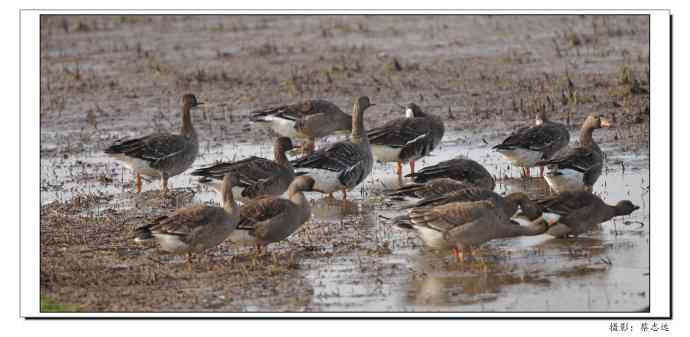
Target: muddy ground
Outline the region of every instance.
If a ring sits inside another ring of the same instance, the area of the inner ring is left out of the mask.
[[[637,311],[649,306],[649,20],[644,16],[407,16],[42,16],[41,31],[41,298],[59,308],[83,311]],[[569,124],[575,140],[578,124],[592,111],[609,116],[616,127],[594,133],[607,155],[606,171],[594,190],[610,203],[627,198],[643,207],[633,215],[602,224],[601,228],[576,239],[556,240],[545,236],[493,241],[482,248],[483,262],[473,259],[462,269],[443,253],[429,251],[412,235],[380,222],[377,215],[395,215],[398,205],[382,199],[379,192],[393,183],[391,165],[376,165],[374,173],[346,205],[330,204],[313,193],[314,214],[311,222],[285,242],[271,246],[266,256],[257,256],[252,249],[223,244],[190,268],[181,257],[163,254],[155,248],[132,243],[132,229],[161,213],[195,202],[212,202],[214,196],[187,174],[173,178],[174,197],[161,199],[157,183],[145,183],[143,194],[133,194],[133,174],[101,153],[116,138],[178,128],[180,94],[193,92],[208,105],[192,117],[202,140],[202,152],[194,167],[220,160],[237,159],[253,154],[270,155],[268,130],[250,124],[246,115],[254,108],[317,97],[330,99],[348,112],[354,96],[367,95],[378,105],[367,111],[366,125],[377,125],[402,113],[397,105],[413,101],[428,111],[445,117],[447,132],[440,150],[417,164],[419,168],[462,153],[484,164],[499,180],[497,191],[527,190],[534,195],[546,192],[542,179],[522,180],[490,147],[543,108],[555,119]]]

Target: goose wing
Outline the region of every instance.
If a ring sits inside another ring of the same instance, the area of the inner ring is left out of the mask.
[[[286,214],[291,204],[289,200],[268,196],[262,196],[248,202],[243,205],[240,209],[240,219],[237,226],[237,230],[243,230],[248,231],[253,235],[259,229],[257,227],[260,223]]]
[[[162,133],[158,133],[143,137],[134,139],[124,139],[117,141],[104,151],[108,154],[122,154],[128,157],[140,159],[149,162],[151,167],[158,168],[158,164],[186,150],[190,142],[190,139],[182,135]]]
[[[521,128],[504,140],[501,144],[494,146],[494,149],[510,149],[521,148],[536,151],[544,152],[550,148],[556,146],[566,145],[569,140],[569,134],[565,127],[556,123],[545,123],[541,125]]]
[[[590,192],[582,191],[566,191],[552,197],[542,199],[537,201],[537,205],[541,208],[543,212],[555,213],[564,216],[572,213],[580,209],[582,209],[598,203],[602,202],[600,198]]]
[[[440,232],[445,233],[453,231],[461,230],[464,225],[471,223],[488,214],[492,214],[496,213],[496,207],[494,203],[489,201],[466,202],[456,202],[431,208],[415,208],[409,211],[410,220],[413,224],[431,229]]]
[[[211,207],[204,205],[198,205],[181,209],[170,215],[161,216],[145,226],[138,228],[137,231],[149,231],[154,234],[162,234],[179,236],[184,242],[184,238],[193,237],[195,233],[222,215],[223,210],[216,207]]]

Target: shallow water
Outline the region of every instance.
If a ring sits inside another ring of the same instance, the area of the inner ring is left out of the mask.
[[[374,171],[364,184],[348,194],[350,201],[344,205],[337,201],[326,201],[314,192],[307,195],[313,202],[312,221],[289,239],[289,243],[309,247],[314,252],[299,257],[297,276],[312,292],[308,304],[286,298],[289,310],[346,311],[608,311],[635,311],[649,306],[649,177],[647,157],[610,155],[608,166],[594,189],[609,204],[627,198],[642,207],[630,216],[617,218],[576,239],[555,239],[546,235],[492,241],[486,244],[461,267],[447,253],[428,251],[414,235],[390,226],[379,219],[378,215],[392,216],[401,213],[395,209],[401,205],[382,200],[379,191],[398,186],[392,165],[375,164]],[[132,193],[132,174],[102,154],[94,154],[56,159],[41,159],[42,205],[57,200],[67,200],[77,194],[115,195],[101,208],[112,207],[123,209],[140,206],[144,200]],[[462,154],[483,163],[498,179],[496,190],[501,193],[524,190],[532,196],[547,193],[546,183],[541,178],[517,179],[518,172],[489,147],[499,139],[484,142],[480,137],[459,132],[449,132],[433,155],[418,162],[418,169]],[[203,150],[194,167],[200,167],[218,160],[235,160],[251,155],[271,157],[271,148],[266,144],[237,143]],[[216,195],[187,174],[170,179],[174,189],[194,192],[193,202],[213,202]],[[270,304],[253,303],[251,298],[242,298],[244,310],[276,311]],[[290,250],[289,245],[279,244],[269,248],[276,253]],[[157,182],[145,182],[143,191],[159,189]],[[622,159],[626,167],[616,163]],[[616,154],[615,149],[603,149]]]

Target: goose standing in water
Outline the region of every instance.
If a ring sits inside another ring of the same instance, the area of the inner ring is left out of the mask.
[[[227,174],[223,180],[221,191],[223,207],[200,205],[179,209],[170,215],[159,217],[151,223],[135,230],[135,241],[141,241],[155,239],[163,250],[171,253],[182,254],[186,253],[188,257],[188,262],[192,262],[192,253],[200,252],[218,245],[230,235],[236,227],[240,218],[239,209],[233,198],[232,189],[232,178]]]
[[[328,195],[332,199],[332,193],[339,190],[343,192],[343,200],[347,200],[347,190],[351,189],[362,183],[372,170],[373,160],[368,138],[364,129],[364,111],[375,104],[371,104],[368,97],[364,96],[358,98],[354,105],[352,117],[352,129],[350,140],[334,143],[292,162],[294,168],[298,171],[314,178],[315,182],[314,190]]]
[[[606,128],[610,127],[608,119],[600,115],[595,114],[591,114],[584,122],[581,129],[579,139],[579,146],[570,150],[563,155],[552,159],[538,162],[537,165],[546,165],[550,171],[546,174],[545,179],[549,185],[554,191],[559,192],[570,190],[581,190],[592,191],[594,185],[601,174],[603,166],[603,154],[599,147],[592,137],[593,131],[600,128]]]
[[[239,181],[235,185],[241,189],[241,196],[248,198],[255,198],[260,195],[265,195],[278,196],[284,193],[295,177],[293,169],[286,156],[286,152],[293,149],[293,145],[290,139],[285,137],[280,137],[275,140],[273,148],[274,153],[274,157],[273,161],[267,159],[254,156],[235,162],[226,162],[213,165],[198,169],[192,172],[191,175],[205,177],[201,179],[222,179],[223,176],[230,173],[238,177]]]
[[[161,192],[168,193],[168,179],[185,171],[194,163],[198,153],[198,138],[191,119],[191,109],[203,104],[197,101],[196,97],[191,94],[182,95],[181,122],[180,134],[156,133],[140,138],[119,140],[103,151],[116,159],[122,161],[125,165],[136,173],[135,189],[137,193],[141,192],[141,175],[161,179]]]
[[[537,166],[537,162],[551,158],[556,153],[568,145],[570,137],[569,131],[563,124],[550,121],[546,116],[546,112],[543,110],[538,113],[534,126],[521,128],[512,134],[500,144],[493,147],[515,166],[522,168],[522,176],[529,177],[529,168]],[[540,166],[540,176],[544,176],[544,167]]]
[[[341,131],[350,131],[352,117],[344,112],[336,105],[328,101],[324,100],[315,99],[301,102],[295,104],[272,107],[251,112],[250,121],[258,123],[267,123],[273,131],[282,136],[290,138],[297,138],[306,139],[306,143],[302,145],[304,153],[310,153],[314,151],[315,147],[315,139],[324,137],[333,133]]]
[[[263,196],[249,201],[240,208],[240,219],[237,228],[230,236],[229,241],[238,244],[254,244],[260,254],[262,247],[270,243],[284,240],[308,221],[311,215],[311,210],[309,202],[304,195],[302,191],[311,191],[314,186],[314,179],[307,176],[301,176],[294,179],[288,189],[288,200],[271,196]]]
[[[417,172],[405,176],[408,177],[412,176],[415,183],[424,183],[430,180],[440,178],[449,178],[458,181],[466,182],[478,187],[492,191],[495,187],[495,181],[491,174],[479,163],[463,156],[459,156],[454,159],[444,161],[432,166],[428,166]]]
[[[507,218],[513,217],[519,208],[526,217],[531,220],[535,219],[542,213],[540,208],[530,199],[526,193],[520,192],[511,193],[505,196],[502,196],[495,192],[475,187],[471,187],[446,193],[442,195],[423,198],[412,205],[402,208],[429,207],[435,207],[455,202],[467,202],[487,200],[493,202],[498,210],[502,210]]]
[[[383,162],[397,162],[396,173],[400,182],[402,182],[402,164],[408,162],[410,169],[410,173],[414,174],[415,161],[427,155],[435,149],[442,140],[444,133],[444,125],[441,119],[437,116],[424,113],[417,104],[411,103],[406,106],[406,117],[392,120],[379,127],[374,128],[368,131],[368,137],[371,144],[374,159]]]
[[[576,236],[591,230],[594,226],[607,221],[617,216],[628,215],[640,208],[628,200],[619,201],[616,205],[608,205],[599,197],[587,191],[566,191],[552,197],[537,201],[537,205],[545,215],[553,218],[555,220],[549,226],[546,233],[555,237],[561,237]]]
[[[477,246],[494,239],[511,237],[540,235],[546,231],[548,224],[546,219],[539,217],[531,222],[528,226],[521,226],[511,221],[502,210],[498,209],[494,201],[482,200],[484,201],[456,202],[429,208],[412,208],[407,215],[392,219],[392,223],[402,228],[415,231],[425,244],[432,249],[443,250],[452,249],[453,254],[461,264],[464,260],[464,250],[473,246]]]

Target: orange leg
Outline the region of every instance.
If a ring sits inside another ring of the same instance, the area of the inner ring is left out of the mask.
[[[544,166],[540,166],[540,177],[544,177]]]
[[[398,178],[399,183],[402,185],[403,178],[402,177],[402,163],[398,161],[396,164],[394,171],[396,174]]]
[[[135,189],[136,193],[140,193],[141,191],[142,185],[141,176],[138,172],[136,175],[135,182]]]
[[[410,160],[409,162],[410,174],[414,174],[415,168],[415,162],[414,160]]]
[[[453,254],[455,257],[457,262],[462,265],[464,264],[464,260],[463,249],[458,249],[457,247],[453,247],[452,252],[453,250]]]
[[[346,201],[347,199],[347,189],[342,189],[342,190],[343,199],[341,200]]]
[[[312,138],[310,138],[302,144],[302,151],[304,155],[307,155],[313,153],[315,150],[315,140]]]
[[[530,172],[529,168],[523,167],[522,170],[522,177],[526,177],[524,178],[530,177]]]

